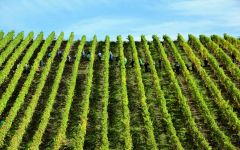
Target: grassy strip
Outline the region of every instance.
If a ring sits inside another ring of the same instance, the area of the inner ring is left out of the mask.
[[[39,149],[39,145],[41,144],[42,137],[45,131],[49,120],[53,105],[54,104],[57,93],[64,69],[68,54],[69,54],[72,43],[73,43],[74,35],[72,32],[71,34],[65,49],[63,53],[62,59],[59,65],[59,67],[55,78],[54,81],[51,92],[48,99],[48,102],[44,110],[44,112],[41,118],[41,120],[37,130],[34,135],[32,140],[29,144],[29,149],[34,150]]]
[[[78,49],[72,70],[73,70],[72,73],[71,79],[69,85],[68,93],[67,95],[66,104],[64,110],[62,114],[62,118],[60,126],[57,132],[56,138],[55,136],[54,138],[53,149],[55,150],[60,149],[63,140],[66,136],[66,129],[68,124],[69,114],[72,103],[75,88],[79,65],[81,58],[82,51],[86,40],[86,36],[83,36],[81,40],[81,42],[79,46],[78,45]]]

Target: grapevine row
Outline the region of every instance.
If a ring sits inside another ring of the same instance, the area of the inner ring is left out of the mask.
[[[0,39],[1,41],[4,35],[4,32],[2,31],[0,31]]]
[[[13,122],[13,121],[17,114],[19,109],[21,108],[21,106],[24,102],[25,96],[26,96],[28,92],[32,82],[34,78],[34,76],[39,66],[40,61],[43,57],[46,52],[48,47],[51,43],[54,38],[54,33],[52,33],[47,39],[41,49],[37,56],[37,57],[34,61],[34,63],[32,67],[31,68],[30,72],[21,89],[13,105],[10,110],[6,119],[6,121],[2,127],[1,126],[0,133],[0,141],[3,141],[6,135],[6,134],[10,128]],[[22,76],[21,75],[20,72],[18,75]],[[6,100],[9,98],[7,97],[5,100]],[[33,55],[29,55],[30,57]],[[0,145],[1,147],[1,142]]]
[[[130,35],[128,36],[130,44],[132,49],[134,62],[135,62],[134,69],[137,81],[137,87],[139,91],[140,97],[140,102],[143,114],[142,113],[144,121],[146,130],[148,135],[148,142],[152,149],[157,149],[157,146],[156,141],[154,135],[154,130],[150,116],[150,115],[146,101],[145,91],[143,81],[142,83],[142,78],[140,65],[139,63],[137,51],[133,37]]]
[[[32,119],[32,117],[38,102],[43,88],[46,82],[49,72],[51,68],[51,65],[54,59],[63,39],[64,35],[65,34],[61,33],[58,38],[54,47],[51,53],[51,56],[47,61],[46,65],[41,74],[38,85],[37,84],[36,90],[30,101],[30,102],[24,113],[24,115],[21,121],[10,142],[8,149],[18,149],[19,146],[21,142],[27,128]]]
[[[79,130],[75,132],[74,139],[74,148],[77,149],[83,149],[85,136],[86,134],[87,121],[88,117],[89,109],[89,100],[91,92],[93,77],[93,72],[94,72],[93,68],[95,57],[94,53],[95,54],[97,43],[97,38],[95,34],[92,44],[91,48],[91,52],[90,61],[88,68],[87,81],[86,88],[84,92],[83,106],[82,107],[83,111],[80,117],[79,115],[79,118],[81,118],[80,122],[77,129]]]
[[[219,67],[219,63],[218,62],[213,55],[210,54],[206,48],[202,45],[198,39],[191,35],[189,37],[191,43],[198,49],[201,54],[203,58],[207,58],[209,60],[210,64],[210,65],[216,72],[216,74],[219,80],[222,84],[226,86],[225,88],[234,96],[234,100],[238,107],[239,109],[240,105],[240,101],[239,103],[240,97],[240,92],[239,90],[236,86],[227,75],[226,75],[221,67]]]
[[[16,70],[16,71],[9,84],[8,85],[7,89],[5,91],[0,100],[0,114],[1,114],[6,106],[6,105],[8,101],[15,89],[19,80],[22,75],[24,69],[25,63],[26,65],[32,56],[34,52],[41,42],[43,37],[43,34],[40,34],[38,38],[34,42],[28,50],[23,58],[21,62]],[[7,73],[5,72],[4,72],[2,73]],[[13,62],[15,62],[14,60]],[[7,76],[6,74],[5,76]]]
[[[15,33],[16,32],[12,31],[10,32],[1,40],[0,41],[0,52],[13,38]]]
[[[232,75],[236,77],[237,80],[240,81],[240,70],[236,64],[234,63],[233,62],[229,56],[220,48],[219,48],[217,44],[216,45],[213,41],[212,42],[210,38],[203,35],[200,35],[200,41],[209,49],[223,62],[226,67],[231,73]]]
[[[240,41],[237,39],[225,33],[224,35],[224,39],[231,43],[233,45],[237,48],[239,49],[240,47]]]
[[[239,134],[238,134],[240,137],[240,123],[236,113],[233,110],[233,109],[223,97],[222,98],[221,92],[210,78],[207,78],[206,73],[200,72],[202,74],[200,74],[202,78],[204,81],[207,80],[205,83],[206,85],[214,96],[215,98],[214,100],[219,107],[222,112],[222,113],[227,120],[229,120],[228,124],[230,125],[237,130]],[[205,55],[214,67],[215,66],[216,66],[215,70],[221,70],[221,72],[223,72],[218,65],[218,64],[214,57],[206,51],[206,48],[204,51],[204,46],[200,43],[201,42],[192,35],[189,35],[189,39],[192,46],[193,44],[195,48],[201,53]],[[219,71],[218,75],[220,73]]]
[[[225,49],[231,53],[231,54],[236,56],[236,59],[239,63],[240,61],[240,51],[236,48],[230,43],[226,40],[221,38],[220,36],[216,35],[212,35],[211,38],[213,41],[219,45],[224,49]]]
[[[3,83],[5,79],[8,75],[15,63],[22,53],[33,38],[33,32],[30,32],[23,42],[21,44],[8,60],[6,64],[5,65],[4,69],[0,72],[0,85],[2,85],[2,83]],[[41,42],[41,41],[43,37],[43,33],[40,33],[37,38],[35,44],[37,41],[37,43]]]
[[[54,80],[51,92],[49,96],[47,104],[43,112],[40,123],[37,130],[34,135],[32,140],[29,145],[29,149],[34,150],[39,149],[39,145],[41,144],[42,137],[45,131],[49,120],[53,105],[54,104],[57,93],[62,76],[67,58],[68,55],[72,44],[73,42],[74,35],[75,34],[71,33],[70,37],[63,53],[62,59],[59,65],[56,76]]]
[[[77,77],[79,65],[81,58],[82,51],[86,40],[86,36],[83,36],[81,40],[81,42],[79,46],[78,45],[78,49],[72,70],[72,75],[70,80],[68,92],[66,100],[66,104],[64,110],[62,114],[62,118],[61,123],[57,132],[57,134],[55,138],[54,139],[54,144],[53,149],[56,150],[60,148],[63,140],[66,136],[66,131],[68,123],[70,109],[72,104],[74,93],[75,88],[76,84]]]
[[[16,46],[20,43],[24,36],[24,32],[20,32],[17,36],[8,46],[1,54],[0,57],[0,66],[2,65],[7,58],[12,52]]]
[[[124,59],[124,51],[123,42],[121,36],[119,36],[117,37],[120,60],[121,76],[121,98],[123,102],[123,120],[125,128],[124,135],[125,149],[129,150],[132,149],[133,145],[132,144],[132,138],[130,132],[130,117],[128,103],[129,105],[128,100],[127,86],[126,79],[126,71]]]
[[[231,147],[233,148],[232,144],[230,141],[229,137],[227,137],[223,131],[221,131],[214,118],[215,118],[209,109],[204,100],[202,96],[199,92],[199,89],[197,89],[196,82],[194,86],[189,86],[192,88],[189,88],[195,90],[192,92],[197,94],[195,94],[196,99],[198,102],[199,107],[202,111],[201,110],[202,114],[209,125],[209,126],[212,131],[211,131],[214,136],[219,144],[221,144],[221,143],[225,145],[225,147]],[[191,48],[184,40],[182,36],[179,33],[178,38],[178,43],[182,46],[188,57],[191,61],[195,65],[197,70],[202,78],[205,84],[212,89],[216,89],[216,86],[204,69],[202,68],[200,60],[196,57]],[[212,92],[214,91],[212,90],[211,90]]]
[[[108,109],[109,91],[109,60],[110,54],[109,50],[110,46],[110,40],[109,36],[106,36],[105,43],[104,60],[104,70],[103,74],[104,78],[103,80],[104,80],[103,90],[102,107],[101,124],[101,128],[102,128],[101,132],[102,138],[102,142],[100,148],[101,149],[109,149],[108,132]]]
[[[167,70],[170,77],[171,81],[174,85],[174,87],[177,93],[180,106],[183,111],[184,116],[187,118],[187,124],[188,122],[190,129],[190,133],[191,131],[194,138],[195,138],[203,150],[204,149],[211,149],[208,142],[203,135],[199,130],[192,115],[191,110],[187,102],[187,100],[185,96],[183,94],[180,87],[176,77],[174,74],[173,70],[169,61],[168,60],[167,56],[161,43],[160,42],[159,49],[160,50],[159,52],[161,55],[163,59],[166,70]],[[144,37],[143,39],[144,43],[146,52],[149,60],[152,61],[152,58],[146,41]],[[189,75],[189,71],[188,73],[185,66],[183,69],[184,74],[187,79],[187,81],[191,81],[192,79]],[[153,65],[151,68],[154,67]],[[156,38],[155,40],[157,40]]]

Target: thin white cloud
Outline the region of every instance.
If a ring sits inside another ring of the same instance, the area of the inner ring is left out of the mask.
[[[222,11],[226,12],[226,10],[230,8],[234,8],[237,2],[236,0],[181,0],[183,1],[178,1],[173,3],[169,3],[169,8],[175,10],[182,11],[178,13],[181,13],[187,15],[217,15],[221,13],[222,13]],[[231,10],[227,11],[230,12],[231,12]]]
[[[0,16],[1,28],[5,27],[5,29],[13,29],[18,31],[23,30],[27,32],[32,29],[36,32],[43,30],[44,32],[54,30],[58,32],[63,31],[68,35],[70,32],[74,31],[77,37],[80,35],[87,34],[89,39],[95,34],[99,35],[102,40],[107,33],[114,38],[119,34],[126,38],[128,34],[132,34],[138,40],[140,39],[140,35],[144,33],[147,37],[151,37],[154,34],[162,35],[167,34],[174,38],[176,37],[177,33],[181,33],[186,36],[188,33],[197,34],[209,34],[225,32],[224,30],[232,32],[239,31],[240,21],[240,2],[237,0],[175,0],[171,1],[155,0],[151,1],[143,0],[140,1],[141,5],[136,5],[137,11],[141,6],[141,12],[137,15],[133,13],[134,9],[128,10],[121,10],[125,13],[117,12],[107,15],[101,12],[102,9],[97,10],[91,9],[84,11],[79,11],[90,7],[97,8],[101,7],[105,8],[122,6],[121,4],[128,5],[133,4],[132,0],[129,4],[128,0],[100,0],[96,1],[92,0],[86,0],[82,1],[78,0],[72,0],[68,1],[64,0],[48,0],[47,2],[42,0],[17,0],[0,0]],[[91,15],[80,15],[72,20],[71,15],[78,13],[92,13],[88,11],[94,11]],[[59,21],[60,15],[64,15],[67,20],[69,13],[71,19],[64,21]],[[152,11],[155,11],[155,14],[159,14],[159,16],[152,16]],[[135,2],[139,1],[133,0]]]
[[[216,25],[223,26],[235,27],[240,26],[240,2],[237,0],[183,0],[185,1],[181,1],[174,3],[170,3],[170,8],[176,11],[179,15],[188,16],[203,17],[208,18],[215,21]]]
[[[47,23],[54,24],[51,22],[44,22],[37,27],[34,27],[30,26],[31,22],[37,22],[38,19],[40,19],[48,21],[48,19],[56,22],[54,17],[51,16],[53,16],[68,14],[71,12],[75,12],[78,10],[82,9],[86,6],[88,5],[89,6],[93,5],[94,6],[107,3],[108,0],[100,0],[96,1],[92,0],[86,0],[82,1],[76,0],[46,0],[48,1],[40,0],[17,0],[19,1],[11,0],[1,0],[0,3],[0,20],[1,24],[0,27],[3,28],[7,28],[11,30],[13,29],[17,31],[29,29],[31,30],[36,28],[43,27],[42,25]]]
[[[181,19],[185,20],[190,18],[191,17],[195,19],[196,20],[201,20],[202,18],[207,19],[214,21],[216,26],[225,27],[239,27],[240,25],[240,1],[238,0],[185,0],[177,1],[179,0],[174,0],[168,3],[164,3],[160,1],[156,1],[147,5],[147,9],[158,12],[163,9],[167,10],[167,11],[172,13],[175,17],[174,19],[178,18]]]
[[[134,36],[135,40],[140,40],[140,36],[143,34],[146,35],[147,39],[150,40],[152,35],[155,34],[161,36],[167,33],[171,38],[176,39],[178,33],[180,33],[186,37],[189,33],[197,35],[200,34],[210,34],[210,30],[214,27],[214,22],[207,20],[201,20],[196,22],[186,21],[171,21],[162,23],[154,24],[149,23],[139,24],[145,20],[137,18],[112,18],[108,17],[108,18],[98,17],[76,22],[71,25],[64,28],[64,31],[69,35],[73,30],[78,38],[84,34],[89,35],[88,39],[91,39],[94,34],[98,33],[98,37],[103,40],[105,35],[110,35],[115,41],[116,36],[120,34],[126,39],[129,33]]]
[[[70,26],[64,27],[63,31],[64,30],[67,33],[69,33],[73,31],[75,32],[77,36],[85,34],[90,36],[90,37],[97,33],[101,39],[104,39],[104,36],[108,34],[109,36],[113,35],[115,36],[120,34],[123,35],[131,32],[128,28],[128,26],[132,26],[138,23],[141,20],[134,18],[126,18],[128,17],[121,18],[101,17],[95,17],[97,18],[92,18],[85,20],[84,20],[77,22],[72,23]],[[117,37],[112,37],[115,38]]]
[[[83,8],[87,5],[96,5],[105,4],[105,3],[110,0],[100,0],[96,1],[92,0],[83,0],[85,1],[77,0],[46,0],[48,1],[40,0],[20,0],[16,2],[17,1],[7,0],[3,0],[1,1],[0,2],[0,13],[0,18],[4,18],[7,19],[10,15],[12,19],[13,18],[19,16],[19,14],[24,15],[29,15],[29,16],[33,15],[46,14],[52,13],[67,12],[73,12],[79,9]]]

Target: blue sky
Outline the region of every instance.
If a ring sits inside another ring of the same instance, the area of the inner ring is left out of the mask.
[[[166,33],[173,38],[176,38],[178,32],[186,37],[190,33],[195,35],[204,34],[219,34],[228,33],[234,36],[240,36],[240,0],[154,0],[81,0],[9,0],[0,0],[0,30],[7,32],[14,29],[16,32],[25,31],[26,33],[32,31],[36,32],[44,31],[46,37],[51,31],[55,31],[58,34],[62,31],[64,31],[66,40],[72,30],[75,34],[75,39],[80,38],[83,34],[87,35],[88,39],[92,39],[92,35],[96,34],[99,40],[103,40],[106,35],[110,35],[112,40],[116,40],[116,36],[120,34],[125,38],[126,38],[128,34],[132,34],[136,40],[140,39],[140,34],[145,34],[149,38],[154,34],[161,36]]]

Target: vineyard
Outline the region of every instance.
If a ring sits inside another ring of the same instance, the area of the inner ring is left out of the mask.
[[[133,36],[129,35],[126,41],[119,35],[115,40],[106,35],[105,41],[98,41],[97,36],[88,42],[85,35],[78,39],[74,38],[74,33],[65,39],[64,32],[57,35],[53,31],[45,40],[43,32],[38,33],[35,37],[33,31],[24,36],[24,32],[16,33],[12,31],[6,33],[0,32],[0,150],[28,149],[32,150],[41,149],[131,149],[139,150],[144,149],[200,149],[240,149],[240,40],[228,34],[221,36],[215,35],[209,36],[201,35],[197,37],[190,34],[187,39],[178,33],[176,41],[165,35],[161,37],[153,35],[151,41],[142,35],[140,41],[135,41]]]

